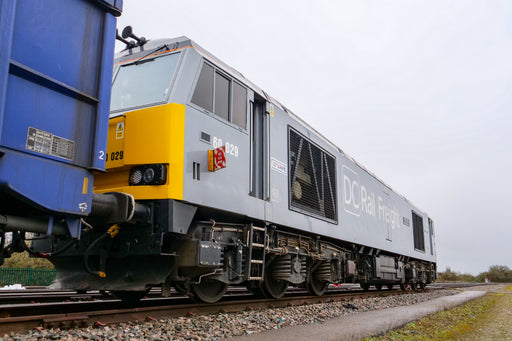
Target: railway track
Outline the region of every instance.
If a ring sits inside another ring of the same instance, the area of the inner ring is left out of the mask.
[[[119,301],[119,299],[107,292],[89,291],[85,293],[81,293],[69,290],[53,290],[42,287],[36,289],[20,290],[0,290],[0,307],[7,305],[17,305],[41,303],[54,303],[69,302],[92,301],[102,301],[104,302]],[[228,296],[252,295],[246,289],[238,287],[231,287],[226,294]],[[360,290],[360,285],[348,284],[337,287],[332,286],[331,290]],[[161,299],[161,292],[159,288],[154,288],[145,296],[146,299]],[[289,288],[288,292],[292,294],[297,293],[305,293],[304,289],[294,288]],[[171,297],[185,297],[172,289],[171,289]]]
[[[77,301],[93,301],[97,300],[108,301],[116,301],[118,299],[108,293],[96,291],[89,291],[85,293],[81,293],[70,290],[54,290],[43,287],[32,287],[22,290],[0,290],[0,307],[6,305],[43,303]],[[485,284],[469,283],[432,283],[427,288],[458,288],[470,286],[486,285]],[[359,284],[343,284],[337,287],[331,285],[330,291],[342,290],[360,290]],[[231,287],[226,294],[230,296],[248,294],[245,289],[237,287]],[[161,296],[159,288],[154,288],[148,293],[147,298],[156,298]],[[288,293],[304,292],[304,289],[294,288],[289,288]],[[181,296],[172,289],[171,296]]]
[[[270,307],[281,307],[348,300],[361,297],[398,295],[412,292],[397,290],[369,291],[355,290],[355,285],[345,285],[340,288],[332,288],[323,296],[311,296],[301,289],[290,290],[283,299],[261,299],[239,288],[234,288],[220,301],[214,304],[194,303],[187,297],[181,296],[177,293],[167,298],[156,297],[160,290],[152,290],[145,299],[141,300],[138,304],[129,306],[123,302],[111,296],[95,292],[84,294],[63,291],[33,292],[24,292],[18,295],[24,296],[28,294],[32,298],[37,296],[48,301],[38,303],[27,303],[20,298],[17,303],[4,304],[8,297],[15,298],[15,293],[0,293],[0,335],[10,332],[19,332],[40,327],[45,329],[83,327],[93,325],[99,326],[130,321],[139,321],[191,315],[202,315],[221,312],[233,312],[256,309],[264,309]],[[456,284],[444,283],[430,285],[426,290],[468,286],[476,284]],[[57,297],[65,298],[58,302]],[[78,299],[72,301],[73,296]]]
[[[353,290],[355,286],[336,288],[329,290],[323,297],[307,295],[303,290],[293,290],[280,300],[258,298],[244,290],[230,290],[222,300],[214,304],[194,303],[187,297],[177,295],[166,298],[157,298],[151,293],[136,305],[129,306],[119,300],[109,296],[103,296],[92,301],[79,300],[75,301],[59,302],[8,304],[0,305],[0,335],[10,332],[20,332],[35,328],[65,328],[84,327],[92,325],[100,326],[130,321],[140,321],[192,315],[202,315],[221,312],[234,312],[246,310],[259,309],[341,301],[362,297],[399,295],[403,293],[410,293],[410,290],[404,291],[397,290],[369,291]]]

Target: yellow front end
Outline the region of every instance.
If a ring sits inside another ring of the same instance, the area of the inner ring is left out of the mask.
[[[183,199],[184,147],[185,106],[181,104],[171,103],[163,105],[132,111],[121,116],[110,118],[107,149],[106,173],[99,173],[95,175],[94,184],[94,191],[100,193],[116,191],[131,194],[136,200],[155,199]],[[131,186],[129,180],[131,167],[151,164],[164,164],[167,169],[167,179],[163,185],[147,185]]]

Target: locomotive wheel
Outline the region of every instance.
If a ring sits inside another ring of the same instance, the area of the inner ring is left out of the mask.
[[[215,280],[208,279],[204,279],[198,284],[192,284],[191,289],[193,294],[192,298],[196,301],[199,301],[207,303],[212,303],[216,302],[222,298],[226,292],[228,288],[228,284]]]
[[[175,282],[174,281],[173,286],[177,293],[181,294],[182,295],[188,295],[190,291],[190,287],[186,285],[182,282]]]
[[[422,290],[424,290],[426,286],[426,283],[422,282],[417,283],[419,284],[419,288]]]
[[[407,287],[405,283],[400,283],[400,289],[403,291],[405,291]]]
[[[375,286],[376,290],[381,291],[382,289],[382,284],[376,284]]]
[[[141,299],[145,297],[149,291],[150,290],[143,290],[141,291],[112,291],[112,294],[116,297],[120,299],[125,303],[130,304],[134,304],[138,303]]]
[[[393,284],[388,284],[386,285],[388,289],[388,290],[392,290],[393,286]]]
[[[260,298],[269,298],[269,297],[263,287],[263,284],[261,283],[251,283],[247,285],[247,289],[257,297]]]
[[[371,286],[367,283],[360,283],[361,288],[365,291],[368,291],[370,287]]]
[[[312,274],[311,277],[306,283],[308,292],[313,295],[322,296],[326,291],[328,287],[329,283],[325,281],[316,280]]]
[[[277,299],[282,297],[285,293],[288,288],[289,282],[284,280],[275,279],[273,275],[271,270],[267,270],[263,281],[261,284],[261,288],[266,296],[268,297]]]

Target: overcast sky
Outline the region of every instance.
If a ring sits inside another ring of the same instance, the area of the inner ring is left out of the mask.
[[[124,0],[124,11],[118,22],[119,29],[132,24],[135,33],[150,39],[187,36],[237,70],[304,119],[342,149],[431,216],[435,223],[439,270],[448,266],[455,271],[476,274],[495,264],[512,266],[512,112],[512,1],[432,0],[424,1],[398,0],[338,1],[216,1]]]

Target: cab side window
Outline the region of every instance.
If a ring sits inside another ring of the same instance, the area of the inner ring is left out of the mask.
[[[213,112],[213,80],[214,74],[213,67],[205,63],[202,68],[195,90],[191,102],[209,111]]]
[[[246,129],[247,123],[247,89],[230,77],[226,75],[216,68],[204,62],[191,100],[191,102],[223,119],[243,129]]]
[[[229,121],[229,102],[230,96],[229,96],[231,81],[222,75],[217,72],[215,75],[215,109],[214,113],[218,116],[224,119]]]

